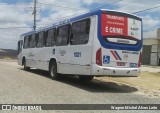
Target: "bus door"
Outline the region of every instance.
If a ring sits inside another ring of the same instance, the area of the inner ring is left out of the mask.
[[[29,38],[30,42],[29,46],[28,50],[29,48],[28,58],[30,66],[31,67],[36,67],[37,66],[36,57],[36,47],[35,49],[36,45],[36,34],[33,34],[29,36],[30,40]]]
[[[72,74],[76,74],[89,75],[91,70],[90,71],[92,49],[92,41],[94,29],[94,25],[91,26],[91,23],[94,23],[95,19],[93,18],[89,18],[87,19],[86,19],[72,23],[72,27],[70,43],[69,55],[70,63],[70,69],[72,69]]]
[[[66,73],[69,63],[69,62],[68,58],[69,60],[68,54],[69,56],[69,45],[68,47],[69,42],[70,30],[70,25],[68,24],[69,25],[64,25],[57,28],[57,32],[56,47],[57,45],[56,55],[58,55],[57,59],[58,67],[58,72],[61,73]]]

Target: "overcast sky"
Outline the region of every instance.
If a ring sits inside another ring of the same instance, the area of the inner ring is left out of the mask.
[[[38,0],[37,7],[37,28],[42,27],[54,22],[60,20],[60,18],[63,18],[79,14],[97,8],[107,9],[114,10],[122,11],[132,13],[145,9],[153,7],[160,6],[160,0]],[[15,49],[17,48],[17,42],[19,38],[20,34],[27,32],[32,30],[33,24],[33,1],[35,0],[0,0],[0,48]],[[135,14],[143,18],[143,30],[146,31],[152,30],[156,28],[160,27],[160,8],[156,8],[151,10]],[[106,5],[109,4],[111,5]]]

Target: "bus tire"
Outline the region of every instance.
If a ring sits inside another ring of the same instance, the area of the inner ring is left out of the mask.
[[[25,71],[29,71],[30,69],[30,67],[26,66],[26,60],[24,60],[23,63],[23,67]]]
[[[86,75],[84,76],[79,76],[79,79],[82,81],[90,81],[95,77],[93,76]]]
[[[56,80],[54,79],[58,79],[57,66],[56,62],[54,61],[53,63],[52,61],[49,69],[50,78]]]

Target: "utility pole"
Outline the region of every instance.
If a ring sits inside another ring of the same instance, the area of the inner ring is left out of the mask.
[[[33,29],[36,30],[36,20],[37,8],[36,10],[37,6],[37,0],[34,0],[34,9],[33,13],[34,17],[34,22]]]

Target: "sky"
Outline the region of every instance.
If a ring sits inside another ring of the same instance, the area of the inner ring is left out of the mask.
[[[39,28],[43,27],[60,20],[61,19],[72,17],[76,15],[85,13],[85,12],[97,9],[102,9],[115,10],[129,13],[133,13],[146,9],[154,7],[160,6],[160,0],[37,0],[37,28]],[[7,49],[17,49],[17,43],[21,34],[33,30],[33,12],[34,0],[0,0],[0,48]],[[160,27],[160,7],[157,8],[134,14],[143,18],[143,31],[149,31]]]

